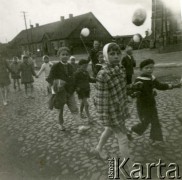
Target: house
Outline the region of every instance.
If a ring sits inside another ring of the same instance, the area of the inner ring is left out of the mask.
[[[59,47],[65,46],[70,47],[72,53],[80,53],[85,52],[84,47],[80,38],[80,33],[83,28],[87,28],[91,31],[88,37],[82,37],[87,47],[91,47],[93,40],[96,39],[100,40],[104,44],[112,40],[112,36],[110,34],[94,15],[91,11],[88,13],[73,17],[73,14],[69,14],[69,18],[66,19],[64,16],[61,16],[59,21],[48,24],[42,25],[36,24],[36,26],[31,25],[29,29],[21,31],[10,43],[12,46],[16,46],[21,49],[22,52],[27,51],[34,53],[38,53],[41,55],[46,54],[51,55],[55,55]]]

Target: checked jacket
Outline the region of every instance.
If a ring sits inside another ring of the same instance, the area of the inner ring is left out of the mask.
[[[127,92],[126,81],[125,71],[123,67],[122,66],[118,66],[112,67],[108,65],[104,67],[99,72],[96,79],[96,90],[95,103],[97,111],[99,118],[99,124],[100,122],[103,126],[114,127],[125,127],[125,121],[129,116],[129,111],[127,102],[128,102]]]

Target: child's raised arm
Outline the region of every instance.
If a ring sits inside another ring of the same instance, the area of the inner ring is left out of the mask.
[[[42,64],[41,68],[37,74],[38,78],[40,76],[45,69],[45,64]]]

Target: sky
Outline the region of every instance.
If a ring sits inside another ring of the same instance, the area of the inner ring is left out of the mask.
[[[127,35],[139,33],[144,34],[147,29],[151,29],[151,16],[152,0],[8,0],[0,0],[0,42],[4,43],[12,40],[21,30],[25,29],[25,25],[23,16],[22,11],[28,12],[26,14],[27,27],[29,28],[31,24],[39,23],[39,25],[43,25],[60,20],[60,16],[65,16],[65,18],[68,18],[69,14],[73,14],[75,16],[83,14],[88,12],[92,12],[96,17],[105,27],[109,31],[112,36],[119,35]],[[143,7],[147,13],[147,17],[145,23],[141,26],[135,26],[132,22],[132,18],[134,11],[139,7]],[[168,5],[170,6],[175,4],[175,0],[171,1],[167,0],[163,0],[166,2],[168,1]]]

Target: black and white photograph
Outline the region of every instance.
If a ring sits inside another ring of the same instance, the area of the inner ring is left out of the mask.
[[[0,0],[0,150],[0,180],[70,180],[149,179],[154,180],[167,179],[182,179],[182,0],[46,0]]]

